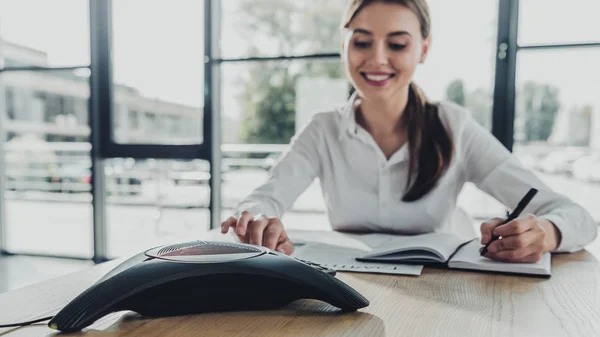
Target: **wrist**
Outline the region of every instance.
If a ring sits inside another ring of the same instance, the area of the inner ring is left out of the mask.
[[[560,243],[561,239],[561,234],[557,227],[550,221],[545,219],[539,219],[538,222],[545,232],[544,252],[549,252],[553,251],[557,249]]]

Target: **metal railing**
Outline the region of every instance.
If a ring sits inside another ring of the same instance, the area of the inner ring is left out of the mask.
[[[91,163],[90,156],[91,144],[84,142],[49,142],[36,140],[28,141],[8,142],[4,144],[5,155],[6,195],[7,199],[71,202],[78,201],[88,202],[91,198]],[[188,161],[136,160],[128,158],[106,160],[104,166],[108,201],[125,204],[152,203],[166,193],[166,185],[183,186],[200,186],[207,190],[210,177],[208,162],[202,161]],[[224,144],[223,149],[222,169],[224,173],[248,169],[270,170],[280,153],[286,149],[286,145],[238,144]],[[204,206],[205,202],[190,202],[188,206]],[[227,180],[227,174],[222,178]],[[155,197],[145,195],[149,193]]]

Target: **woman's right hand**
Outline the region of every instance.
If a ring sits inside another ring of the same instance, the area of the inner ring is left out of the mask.
[[[270,249],[275,250],[290,255],[294,252],[294,245],[289,239],[280,220],[276,218],[259,217],[255,218],[251,213],[244,211],[239,218],[232,216],[221,224],[221,232],[226,235],[231,227],[240,241],[240,242],[265,246]]]

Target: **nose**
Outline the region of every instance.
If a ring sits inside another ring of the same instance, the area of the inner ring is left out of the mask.
[[[384,42],[374,43],[373,55],[372,53],[371,61],[376,65],[378,65],[387,64],[388,60],[388,57],[386,47]]]

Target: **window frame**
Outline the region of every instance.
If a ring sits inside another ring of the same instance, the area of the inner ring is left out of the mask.
[[[320,53],[305,55],[284,55],[268,57],[220,58],[219,49],[221,14],[221,0],[204,0],[204,48],[205,52],[204,75],[203,144],[183,145],[151,144],[119,144],[112,139],[115,131],[113,123],[115,108],[112,76],[111,41],[112,0],[89,0],[90,38],[90,64],[59,67],[8,66],[0,69],[0,83],[3,72],[22,71],[45,71],[87,69],[91,71],[90,80],[89,116],[92,168],[94,254],[93,261],[100,262],[107,260],[107,248],[104,160],[112,158],[161,159],[201,159],[209,162],[211,195],[209,208],[211,216],[209,228],[215,228],[220,221],[221,205],[221,164],[222,150],[225,145],[221,144],[221,119],[220,115],[221,89],[221,68],[223,64],[238,62],[260,62],[292,60],[340,59],[339,53]],[[508,149],[512,151],[514,127],[517,54],[520,50],[586,47],[600,47],[600,43],[556,44],[552,45],[518,45],[519,0],[499,0],[498,15],[492,121],[492,134]],[[4,173],[4,149],[0,145],[0,254],[11,254],[5,250],[5,216],[4,189],[6,185]],[[0,113],[6,110],[3,90],[0,94]],[[7,138],[0,122],[0,142]],[[141,111],[136,111],[138,125],[141,121]]]

